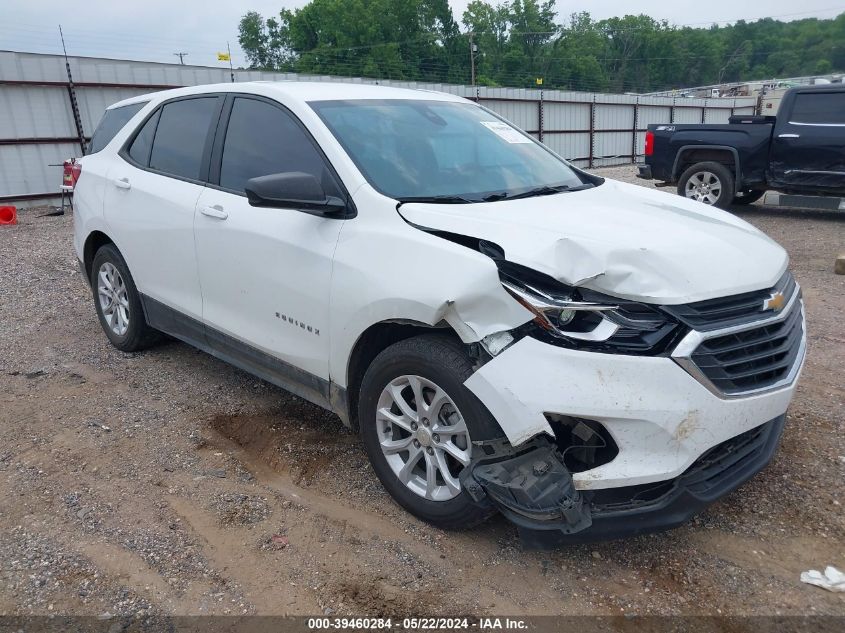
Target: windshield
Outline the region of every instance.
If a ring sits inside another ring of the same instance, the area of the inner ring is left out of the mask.
[[[310,104],[345,149],[372,186],[384,194],[399,200],[425,200],[435,202],[473,202],[544,194],[584,187],[585,183],[577,172],[530,137],[475,104],[425,100],[356,100],[314,102]]]

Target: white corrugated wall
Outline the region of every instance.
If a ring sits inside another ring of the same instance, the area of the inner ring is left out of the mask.
[[[603,94],[530,89],[475,87],[471,86],[323,76],[310,76],[259,71],[235,70],[236,81],[268,80],[275,81],[295,80],[375,84],[440,91],[473,99],[541,140],[556,153],[583,166],[600,166],[635,162],[642,151],[646,126],[651,123],[675,123],[726,122],[731,113],[746,114],[754,112],[755,99],[694,99]],[[0,199],[46,194],[59,191],[62,160],[81,153],[69,99],[65,61],[62,56],[0,51]],[[84,136],[89,138],[108,104],[136,95],[171,87],[230,81],[230,69],[108,59],[69,57]],[[43,204],[44,198],[18,204]]]

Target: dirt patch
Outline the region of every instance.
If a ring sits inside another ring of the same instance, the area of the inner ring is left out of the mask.
[[[462,611],[460,606],[452,600],[444,602],[444,595],[449,595],[445,587],[433,592],[410,592],[406,588],[391,584],[388,578],[383,577],[340,582],[330,587],[341,609],[351,605],[354,611],[367,615],[395,618],[429,616],[436,613],[438,617],[472,617],[469,613]]]
[[[357,439],[337,422],[336,428],[329,429],[328,434],[325,428],[310,428],[298,422],[289,422],[278,413],[270,412],[264,414],[216,416],[209,422],[210,429],[241,447],[249,456],[250,463],[257,461],[276,472],[288,474],[296,485],[310,486],[316,479],[327,476],[332,470],[331,466],[350,452],[359,450]]]
[[[253,496],[241,494],[224,493],[216,498],[212,506],[217,513],[221,526],[246,526],[258,524],[268,518],[271,512],[266,498],[259,496]]]

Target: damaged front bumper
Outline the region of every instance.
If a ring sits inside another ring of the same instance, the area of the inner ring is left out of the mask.
[[[766,466],[775,454],[787,415],[783,414],[774,419],[715,446],[700,457],[680,476],[668,481],[591,491],[579,491],[574,487],[570,473],[562,462],[560,452],[544,439],[531,443],[515,456],[478,460],[465,476],[464,485],[476,501],[484,503],[487,498],[516,526],[525,545],[538,548],[627,537],[678,527],[711,503],[740,486]]]
[[[790,383],[768,391],[740,397],[727,397],[714,393],[686,371],[672,358],[601,354],[555,347],[525,336],[471,374],[465,384],[484,404],[498,421],[511,445],[517,448],[539,436],[556,442],[557,434],[550,422],[552,415],[584,420],[604,429],[618,448],[617,456],[572,472],[574,487],[580,491],[597,490],[663,482],[679,477],[702,455],[714,447],[785,413],[793,395],[803,357],[795,360],[798,366]]]
[[[558,531],[563,534],[573,534],[591,526],[590,508],[581,493],[574,488],[571,475],[553,446],[546,441],[540,440],[518,454],[503,459],[495,457],[480,460],[464,472],[471,473],[464,483],[471,496],[478,502],[482,502],[485,496],[509,519],[518,526],[535,526]],[[499,446],[499,453],[507,451],[507,447]],[[492,448],[488,442],[487,449]]]

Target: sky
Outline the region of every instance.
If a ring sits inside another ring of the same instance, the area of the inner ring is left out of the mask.
[[[141,2],[126,0],[0,0],[0,50],[11,50],[54,53],[62,52],[57,25],[62,25],[69,54],[168,62],[179,61],[173,53],[186,52],[185,63],[200,65],[226,65],[216,60],[216,52],[225,51],[227,40],[231,46],[235,67],[247,64],[237,42],[237,23],[246,11],[255,10],[267,17],[276,14],[282,7],[293,8],[304,5],[307,0],[145,0]],[[632,6],[631,0],[597,0],[583,1],[557,0],[558,22],[574,12],[589,11],[596,20],[638,12],[678,25],[707,26],[715,21],[721,24],[773,16],[784,21],[809,17],[831,18],[845,11],[845,0],[769,0],[764,3],[742,3],[731,0],[641,0]],[[449,0],[455,18],[458,22],[469,0]]]

